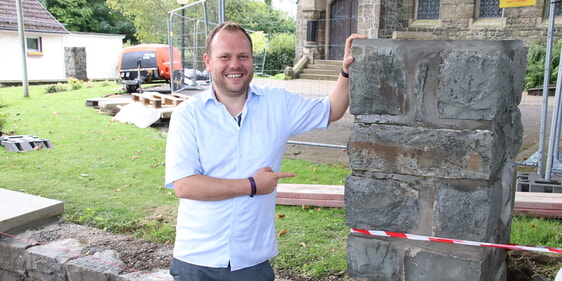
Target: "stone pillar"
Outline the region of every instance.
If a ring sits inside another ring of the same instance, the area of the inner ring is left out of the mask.
[[[348,146],[348,153],[352,171],[345,184],[346,223],[350,228],[387,231],[493,243],[508,243],[514,199],[515,159],[521,144],[523,131],[519,109],[526,67],[526,49],[520,41],[443,41],[366,39],[354,41],[352,52],[355,60],[350,69],[351,112],[355,117]],[[467,281],[506,280],[506,250],[435,242],[423,242],[397,238],[385,238],[352,233],[348,238],[348,275],[356,280],[396,281],[459,280]]]
[[[87,60],[85,47],[65,47],[65,70],[67,78],[75,78],[83,81],[87,80]]]

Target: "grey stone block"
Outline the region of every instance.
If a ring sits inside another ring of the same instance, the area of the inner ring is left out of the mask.
[[[91,256],[87,256],[75,259],[70,261],[65,264],[67,275],[69,281],[111,281],[116,280],[118,274],[122,272],[125,265],[119,258],[118,253],[112,250],[106,250],[104,251],[95,253]]]
[[[515,76],[511,72],[513,61],[500,49],[467,50],[461,48],[441,52],[442,62],[439,73],[440,81],[437,91],[437,112],[442,119],[494,120],[497,114],[507,108],[512,107],[509,93],[514,93],[512,79],[505,79]]]
[[[34,247],[27,250],[24,256],[26,266],[28,273],[29,280],[54,281],[58,281],[67,280],[66,274],[64,268],[64,264],[71,259],[78,257],[82,246],[76,239],[66,239],[64,240],[58,240],[48,244]]]
[[[463,120],[463,127],[470,129],[488,129],[492,127],[489,121],[495,119],[498,114],[515,110],[521,99],[526,67],[526,49],[520,41],[508,40],[497,41],[483,40],[463,40],[453,41],[431,40],[399,40],[369,39],[354,41],[352,50],[355,60],[351,67],[351,94],[350,113],[358,115],[360,122],[370,122],[400,124],[410,124],[417,122],[424,126],[440,128],[453,128],[458,125],[458,120]]]
[[[441,237],[477,241],[489,242],[491,237],[489,227],[491,217],[498,217],[491,213],[493,201],[490,198],[490,189],[484,186],[480,187],[465,186],[452,184],[439,184],[436,189],[436,200],[434,214],[436,236]]]
[[[379,179],[351,176],[346,179],[345,199],[346,211],[346,224],[353,228],[381,230],[399,232],[406,232],[418,227],[419,217],[419,210],[418,201],[419,191],[411,187],[410,183],[389,178],[383,179]]]
[[[31,246],[31,242],[26,242],[19,239],[11,238],[4,238],[0,240],[0,251],[1,255],[0,262],[0,269],[6,270],[15,273],[22,275],[25,275],[26,269],[25,267],[24,256],[26,249]]]
[[[5,281],[23,281],[25,280],[24,275],[0,269],[0,280]]]
[[[374,238],[361,237],[351,234],[348,237],[347,257],[348,265],[348,275],[353,278],[362,278],[362,280],[391,281],[400,280],[400,267],[398,250],[389,240],[385,240]]]
[[[352,170],[418,175],[427,177],[481,179],[486,180],[490,178],[490,173],[496,170],[498,166],[503,164],[503,157],[495,155],[495,147],[499,145],[492,132],[483,130],[470,131],[464,130],[434,129],[389,125],[367,124],[354,123],[352,129],[348,146],[348,153]]]
[[[350,91],[353,97],[350,101],[350,113],[355,114],[380,114],[399,115],[405,113],[406,89],[406,66],[401,57],[395,54],[397,46],[393,46],[386,48],[364,46],[361,48],[352,48],[353,55],[356,59],[353,72],[353,83],[350,84]]]
[[[411,252],[406,254],[404,265],[405,280],[412,281],[441,281],[464,280],[486,280],[481,278],[483,271],[483,261],[479,260],[473,260],[457,257],[453,255],[442,255],[434,253],[424,252]]]

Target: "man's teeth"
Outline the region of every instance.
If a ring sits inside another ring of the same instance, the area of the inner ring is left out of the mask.
[[[229,78],[238,78],[242,76],[242,74],[231,74],[226,76]]]

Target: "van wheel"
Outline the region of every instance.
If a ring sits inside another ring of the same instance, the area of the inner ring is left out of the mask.
[[[171,84],[174,91],[178,90],[182,88],[183,80],[183,75],[184,77],[183,71],[179,70],[177,70],[173,72]]]
[[[131,93],[136,92],[138,88],[138,84],[134,84],[136,85],[126,85],[126,89],[127,93]]]

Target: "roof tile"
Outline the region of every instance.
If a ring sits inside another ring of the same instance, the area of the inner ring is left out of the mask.
[[[24,25],[24,30],[30,32],[66,33],[70,32],[58,21],[51,14],[38,0],[21,0],[23,13]],[[18,22],[16,0],[0,0],[0,30],[18,30]]]

